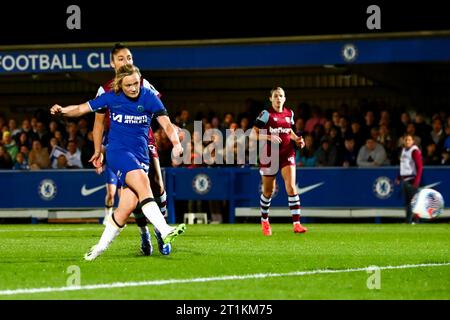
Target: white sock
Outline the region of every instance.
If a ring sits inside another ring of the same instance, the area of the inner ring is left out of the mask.
[[[111,216],[113,211],[113,207],[105,207],[105,217]]]
[[[142,211],[144,214],[148,219],[161,234],[162,238],[166,238],[164,237],[171,232],[172,232],[173,228],[167,224],[163,216],[160,211],[158,206],[155,201],[150,201],[152,202],[147,203],[143,206],[142,207]]]
[[[103,251],[107,249],[112,242],[120,233],[123,229],[124,228],[119,228],[115,223],[110,216],[107,220],[103,233],[97,245],[97,250]]]
[[[140,233],[142,234],[149,233],[149,230],[147,226],[142,226],[144,227],[139,227]]]

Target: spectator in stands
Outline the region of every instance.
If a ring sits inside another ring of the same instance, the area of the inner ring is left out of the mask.
[[[383,125],[387,125],[385,126],[389,127],[391,123],[390,122],[390,115],[389,111],[385,110],[382,110],[380,114],[380,119],[378,125],[380,128],[382,124]]]
[[[441,153],[440,155],[437,151],[436,143],[430,142],[426,147],[426,152],[424,156],[423,163],[425,165],[433,166],[434,165],[440,165],[441,163]]]
[[[303,167],[312,167],[316,166],[316,162],[317,160],[315,152],[314,145],[313,136],[307,133],[304,137],[305,144],[304,148],[300,149],[296,148],[296,162],[298,166]]]
[[[417,112],[415,116],[414,122],[416,130],[416,134],[421,138],[422,142],[422,146],[423,150],[424,148],[428,142],[427,140],[430,132],[431,131],[431,127],[425,122],[425,118],[423,114],[419,112]]]
[[[442,152],[444,148],[444,142],[446,138],[443,128],[442,121],[440,118],[435,118],[432,122],[432,129],[430,133],[429,132],[428,142],[432,142],[436,144],[438,154]]]
[[[67,140],[64,137],[61,131],[57,130],[54,134],[54,137],[57,141],[57,145],[59,145],[61,147],[65,148],[67,144]]]
[[[339,112],[337,111],[333,111],[332,114],[331,120],[334,127],[340,127],[340,122],[341,116]]]
[[[352,119],[351,124],[351,136],[354,138],[355,142],[355,149],[358,150],[361,148],[361,147],[365,142],[364,134],[361,129],[361,125],[357,119],[356,117]]]
[[[314,144],[315,142],[314,149],[318,150],[317,149],[321,146],[321,143],[320,143],[322,139],[325,135],[324,132],[324,128],[322,124],[316,124],[314,128],[313,132],[309,133],[313,136]],[[308,131],[305,132],[308,133]]]
[[[327,166],[335,166],[337,163],[337,149],[331,142],[329,137],[324,136],[321,140],[321,145],[319,148],[316,153],[316,166],[320,167]]]
[[[50,168],[50,157],[47,148],[43,148],[41,142],[38,140],[34,140],[32,146],[32,148],[29,154],[29,161],[30,169],[35,170],[43,169],[47,169]]]
[[[30,120],[26,118],[22,122],[21,128],[21,132],[25,132],[27,134],[29,141],[29,148],[31,145],[33,140],[36,139],[37,139],[37,135],[32,131],[31,127]]]
[[[397,157],[395,156],[396,150],[396,145],[395,140],[388,127],[386,124],[381,124],[379,130],[379,135],[377,141],[379,143],[383,146],[386,152],[388,159],[394,159]]]
[[[331,120],[327,119],[326,120],[323,126],[324,131],[324,135],[329,136],[330,134],[330,132],[332,128],[336,128],[333,124],[333,122]]]
[[[339,120],[339,126],[336,128],[340,129],[338,130],[339,136],[342,140],[346,138],[347,136],[351,134],[351,131],[348,119],[346,118],[348,117],[341,117]]]
[[[407,133],[404,137],[404,146],[402,150],[400,161],[400,171],[398,176],[396,179],[396,184],[402,183],[402,188],[405,200],[406,214],[406,223],[412,223],[414,218],[412,214],[411,201],[413,197],[417,192],[421,182],[423,168],[421,151],[418,147],[414,145],[414,141],[412,136]]]
[[[88,122],[85,117],[78,119],[78,133],[79,135],[82,139],[82,144],[78,146],[81,148],[88,139],[88,135],[90,131],[89,128]]]
[[[421,149],[422,142],[421,138],[417,135],[416,136],[416,131],[415,124],[413,123],[409,123],[406,127],[406,133],[414,137],[414,144],[420,148]],[[403,137],[402,135],[398,140],[398,142],[397,147],[402,148],[404,144]]]
[[[30,122],[31,130],[33,133],[37,135],[37,125],[38,119],[36,117],[32,117]]]
[[[233,113],[229,112],[226,112],[224,116],[224,118],[222,124],[222,128],[225,129],[230,128],[230,125],[234,122],[234,118]]]
[[[344,139],[342,138],[341,137],[338,131],[339,129],[335,127],[331,127],[330,133],[328,137],[331,145],[335,147],[337,152],[336,157],[336,161],[335,165],[337,165],[341,162],[341,158],[342,152],[344,148],[344,142],[343,144]]]
[[[3,134],[3,138],[2,142],[8,153],[10,154],[11,158],[11,159],[15,159],[16,156],[18,152],[19,151],[15,141],[12,139],[11,134],[9,131],[4,131]]]
[[[372,127],[370,131],[370,137],[376,141],[378,141],[380,134],[379,127],[375,127],[377,126],[373,127]]]
[[[398,134],[401,138],[406,132],[407,127],[411,122],[412,124],[411,118],[408,112],[403,112],[400,117],[400,121],[398,127]],[[415,144],[418,146],[420,145]]]
[[[240,127],[244,132],[248,130],[249,128],[249,119],[246,117],[242,117],[240,123]]]
[[[179,121],[179,123],[175,123],[176,125],[182,129],[185,129],[189,131],[190,132],[192,132],[194,128],[193,124],[190,120],[190,115],[188,110],[187,109],[183,109],[180,114]]]
[[[222,132],[222,127],[220,126],[220,122],[219,117],[215,115],[211,119],[211,123],[212,129],[215,129],[221,131],[223,134],[224,132],[223,130]]]
[[[54,137],[56,131],[59,130],[59,126],[58,124],[55,120],[51,120],[53,121],[50,121],[49,126],[49,135],[52,137]]]
[[[25,158],[27,161],[28,163],[29,161],[29,154],[30,150],[29,150],[28,146],[24,145],[22,146],[20,146],[19,151],[20,152],[24,154]]]
[[[364,117],[364,123],[361,127],[361,130],[365,139],[366,139],[371,136],[371,130],[376,126],[375,121],[375,116],[373,111],[371,110],[367,110]]]
[[[31,144],[30,140],[27,133],[25,132],[20,132],[19,136],[18,137],[17,143],[19,148],[24,145],[30,148]]]
[[[357,158],[357,165],[360,167],[376,167],[388,164],[387,157],[386,153],[382,145],[378,144],[371,136],[366,140],[366,144],[360,148]]]
[[[27,160],[22,152],[18,152],[16,156],[14,166],[13,164],[13,169],[16,170],[29,170],[30,168]]]
[[[446,166],[450,165],[450,150],[444,150],[446,151],[442,152],[441,165],[446,165]]]
[[[357,166],[357,157],[358,155],[357,150],[355,147],[355,141],[353,137],[351,136],[347,136],[344,141],[344,149],[343,151],[341,165],[344,167],[353,167]]]
[[[81,152],[77,146],[77,142],[73,140],[69,140],[68,143],[67,148],[68,152],[66,156],[68,162],[68,166],[74,168],[83,168],[83,165],[81,159]]]
[[[56,169],[70,169],[74,167],[70,167],[67,159],[65,155],[63,154],[61,154],[57,157],[56,162]]]
[[[60,146],[58,144],[58,140],[54,137],[52,137],[49,142],[49,150],[53,150],[56,146]]]
[[[36,126],[36,131],[37,137],[41,143],[42,146],[47,147],[49,146],[50,135],[48,134],[47,129],[44,123],[40,121],[37,121]]]
[[[319,106],[313,106],[312,109],[311,113],[311,117],[306,121],[305,130],[308,133],[312,133],[317,125],[319,124],[323,126],[326,120],[321,114],[321,110]]]
[[[295,122],[295,132],[297,136],[305,136],[305,122],[303,118],[297,118],[297,120]]]
[[[0,145],[0,169],[12,169],[13,165],[13,162],[10,155],[7,151],[5,147],[2,145]]]
[[[14,140],[18,140],[15,138],[17,138],[21,131],[17,126],[17,123],[15,119],[11,118],[10,120],[9,118],[8,125],[9,130],[11,133],[11,135]]]
[[[77,146],[77,147],[82,146],[83,142],[83,139],[79,133],[78,128],[78,124],[74,122],[70,121],[69,121],[66,127],[67,137],[67,141],[68,141],[72,140],[76,142]]]

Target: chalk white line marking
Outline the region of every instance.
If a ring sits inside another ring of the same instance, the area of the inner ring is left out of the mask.
[[[80,231],[93,230],[97,230],[101,228],[98,228],[94,227],[92,228],[57,228],[53,229],[49,228],[45,229],[38,229],[40,228],[34,229],[1,229],[0,232],[50,232],[57,231],[55,232],[64,231]],[[100,227],[104,228],[104,226],[99,224],[99,227],[102,226]]]
[[[372,266],[360,268],[344,269],[321,269],[306,271],[299,271],[284,273],[266,273],[242,275],[241,276],[237,275],[214,277],[202,278],[178,279],[159,280],[135,282],[118,282],[106,284],[102,284],[78,286],[54,287],[5,290],[0,290],[0,295],[9,295],[26,294],[41,293],[56,292],[73,291],[88,290],[105,289],[131,287],[148,286],[156,286],[172,284],[195,283],[218,281],[237,280],[258,279],[274,277],[281,277],[298,276],[322,274],[345,273],[367,271],[376,269],[381,270],[389,270],[414,268],[429,267],[450,266],[450,262],[444,263],[413,264],[394,266]]]

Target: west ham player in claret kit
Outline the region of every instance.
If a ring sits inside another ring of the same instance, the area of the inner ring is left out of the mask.
[[[301,209],[300,208],[300,199],[296,189],[296,175],[295,152],[294,145],[304,148],[304,141],[302,137],[298,137],[292,129],[294,122],[294,112],[290,109],[283,106],[286,100],[285,91],[280,87],[272,88],[270,99],[272,106],[267,110],[262,111],[256,120],[255,125],[255,129],[258,134],[258,140],[267,142],[265,146],[265,151],[261,157],[260,172],[262,179],[262,193],[260,198],[262,231],[265,236],[271,236],[272,232],[269,220],[269,211],[272,195],[275,189],[276,179],[277,174],[280,168],[285,185],[288,197],[289,209],[291,213],[293,222],[293,229],[295,233],[303,233],[307,231],[307,228],[301,225],[300,220]]]

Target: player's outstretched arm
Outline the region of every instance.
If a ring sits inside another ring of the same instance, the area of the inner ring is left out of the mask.
[[[183,152],[183,148],[182,147],[178,136],[177,131],[174,126],[171,122],[169,117],[165,115],[162,115],[157,117],[158,122],[166,133],[173,145],[173,149],[172,152],[175,157],[176,157],[180,156]]]
[[[53,105],[50,109],[50,113],[53,115],[60,114],[67,117],[79,117],[89,112],[91,112],[91,108],[89,107],[88,103],[82,103],[84,104],[76,105],[72,105],[65,107],[63,107],[57,104]]]

